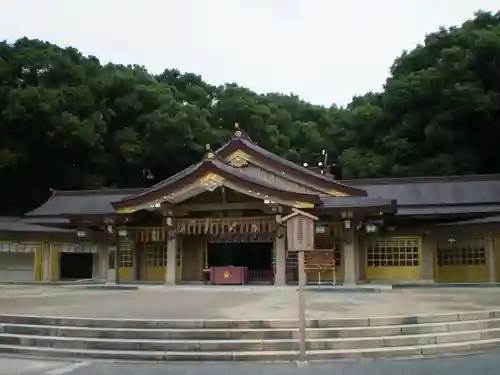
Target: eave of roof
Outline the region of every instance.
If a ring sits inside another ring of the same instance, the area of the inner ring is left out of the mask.
[[[111,202],[119,200],[145,189],[136,187],[135,189],[112,189],[90,190],[76,190],[72,191],[56,190],[52,190],[52,194],[47,201],[33,210],[23,215],[26,218],[42,217],[46,218],[51,217],[70,217],[82,215],[114,215],[117,211],[112,207]]]
[[[28,233],[32,232],[41,233],[76,233],[76,231],[71,229],[65,229],[26,223],[19,218],[15,217],[2,217],[0,220],[0,232],[15,232]]]
[[[398,216],[418,216],[449,215],[467,213],[490,214],[500,213],[500,175],[470,175],[464,176],[376,179],[348,180],[342,182],[361,187],[367,191],[370,198],[380,198],[388,201],[397,200]],[[150,188],[89,190],[69,191],[53,190],[52,195],[46,202],[34,210],[27,213],[25,217],[29,218],[42,217],[61,217],[103,215],[113,215],[117,212],[111,204],[125,198],[161,189],[166,182],[179,180],[185,172],[189,172],[189,168]],[[326,210],[329,204],[336,204],[341,206],[351,202],[350,197],[330,197],[330,203],[319,209]],[[236,173],[239,169],[223,164]]]
[[[500,215],[493,215],[495,216],[491,216],[473,219],[456,221],[448,223],[439,224],[438,226],[456,226],[465,225],[486,224],[500,224]]]
[[[273,197],[279,197],[287,200],[317,204],[322,203],[318,195],[303,193],[280,189],[276,188],[273,184],[267,182],[247,175],[237,168],[232,167],[216,157],[214,158],[207,158],[202,162],[196,165],[196,168],[189,168],[188,172],[185,170],[159,184],[155,185],[154,188],[148,189],[137,194],[112,203],[113,207],[117,209],[143,205],[166,196],[170,193],[182,187],[193,183],[201,177],[209,173],[213,173],[218,175],[231,182],[242,186],[249,190],[263,193]]]
[[[240,137],[233,137],[230,141],[217,150],[215,154],[223,158],[240,149],[253,157],[259,158],[273,166],[279,170],[284,170],[289,174],[302,179],[306,178],[325,189],[334,189],[353,196],[367,196],[367,193],[362,189],[350,186],[342,182],[336,181],[329,178],[290,161],[266,150],[260,147],[248,139]]]
[[[480,204],[472,205],[468,204],[444,205],[432,205],[410,206],[398,206],[397,216],[429,216],[450,215],[473,214],[489,214],[500,213],[500,202],[494,205],[486,204]]]

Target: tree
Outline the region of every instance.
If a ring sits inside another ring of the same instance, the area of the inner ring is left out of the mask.
[[[461,26],[439,30],[427,36],[424,43],[397,57],[382,92],[355,97],[345,108],[316,106],[302,100],[296,96],[277,93],[260,94],[233,83],[217,86],[207,83],[198,75],[170,69],[153,76],[143,66],[102,65],[95,56],[85,57],[73,48],[62,48],[42,41],[23,38],[11,44],[0,42],[0,214],[20,214],[43,202],[51,189],[78,189],[149,186],[196,162],[202,157],[206,143],[216,149],[230,138],[235,120],[262,147],[298,163],[319,161],[322,149],[329,151],[329,162],[341,162],[346,177],[381,177],[500,172],[500,14],[480,12]]]

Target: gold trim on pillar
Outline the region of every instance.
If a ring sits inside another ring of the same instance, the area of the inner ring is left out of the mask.
[[[44,250],[43,249],[43,245],[39,245],[41,246],[37,246],[34,250],[34,273],[35,281],[42,281],[43,275],[43,254]]]

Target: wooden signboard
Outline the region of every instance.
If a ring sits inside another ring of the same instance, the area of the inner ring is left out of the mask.
[[[327,271],[331,271],[333,277],[332,282],[334,286],[336,283],[335,256],[335,250],[313,250],[315,251],[304,252],[304,270],[317,272],[317,282],[318,286],[321,285],[321,273]]]
[[[335,252],[332,250],[316,250],[305,253],[305,270],[307,271],[311,270],[318,271],[332,270],[335,265]]]
[[[294,208],[292,213],[282,218],[282,222],[286,222],[287,239],[289,251],[309,251],[314,250],[315,222],[318,218],[308,213],[295,209]]]

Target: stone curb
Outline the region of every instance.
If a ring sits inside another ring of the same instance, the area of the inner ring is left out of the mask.
[[[428,289],[451,288],[500,288],[500,283],[495,283],[490,283],[432,283],[412,283],[392,284],[392,289],[407,289],[424,288]]]
[[[57,358],[121,360],[130,361],[240,361],[292,361],[297,359],[298,353],[294,351],[266,351],[244,352],[181,352],[126,350],[128,351],[114,351],[79,349],[68,349],[44,347],[25,347],[9,345],[0,345],[0,353],[27,355],[31,357],[44,357]],[[482,340],[467,342],[400,347],[339,350],[327,350],[309,351],[306,358],[311,361],[321,360],[356,359],[364,359],[414,357],[432,357],[452,354],[484,351],[498,348],[500,344],[500,339]]]
[[[183,340],[217,340],[232,339],[253,340],[276,339],[292,339],[298,337],[298,328],[265,328],[261,329],[243,328],[224,329],[214,328],[193,329],[173,328],[147,328],[143,329],[131,328],[115,328],[64,326],[40,325],[28,325],[5,323],[2,332],[14,335],[27,335],[84,338],[119,339],[147,339],[154,340],[158,339]],[[500,318],[493,319],[473,320],[469,321],[465,320],[445,323],[425,323],[417,324],[357,327],[308,328],[306,334],[309,339],[346,338],[370,338],[384,336],[390,336],[424,334],[436,334],[450,332],[457,333],[465,331],[492,330],[500,328]]]
[[[105,285],[107,281],[92,281],[87,281],[76,282],[72,281],[55,281],[51,282],[47,281],[0,281],[0,285],[20,285],[41,286],[65,286],[72,285],[70,286],[76,285],[74,286],[81,285]]]
[[[291,339],[259,339],[255,340],[243,339],[188,340],[182,339],[173,340],[169,339],[125,339],[92,337],[92,338],[12,334],[6,333],[0,333],[0,345],[13,345],[33,347],[52,347],[70,349],[113,350],[126,351],[134,350],[155,351],[195,352],[212,352],[297,351],[299,347],[298,337]],[[307,340],[307,350],[315,351],[368,349],[442,344],[500,339],[500,328],[471,331],[448,332],[433,334],[421,334],[390,336],[346,338],[319,338]]]
[[[104,284],[102,285],[82,285],[81,287],[82,289],[91,290],[139,290],[139,286],[135,285],[108,285]],[[73,286],[77,288],[81,286],[75,285]]]

